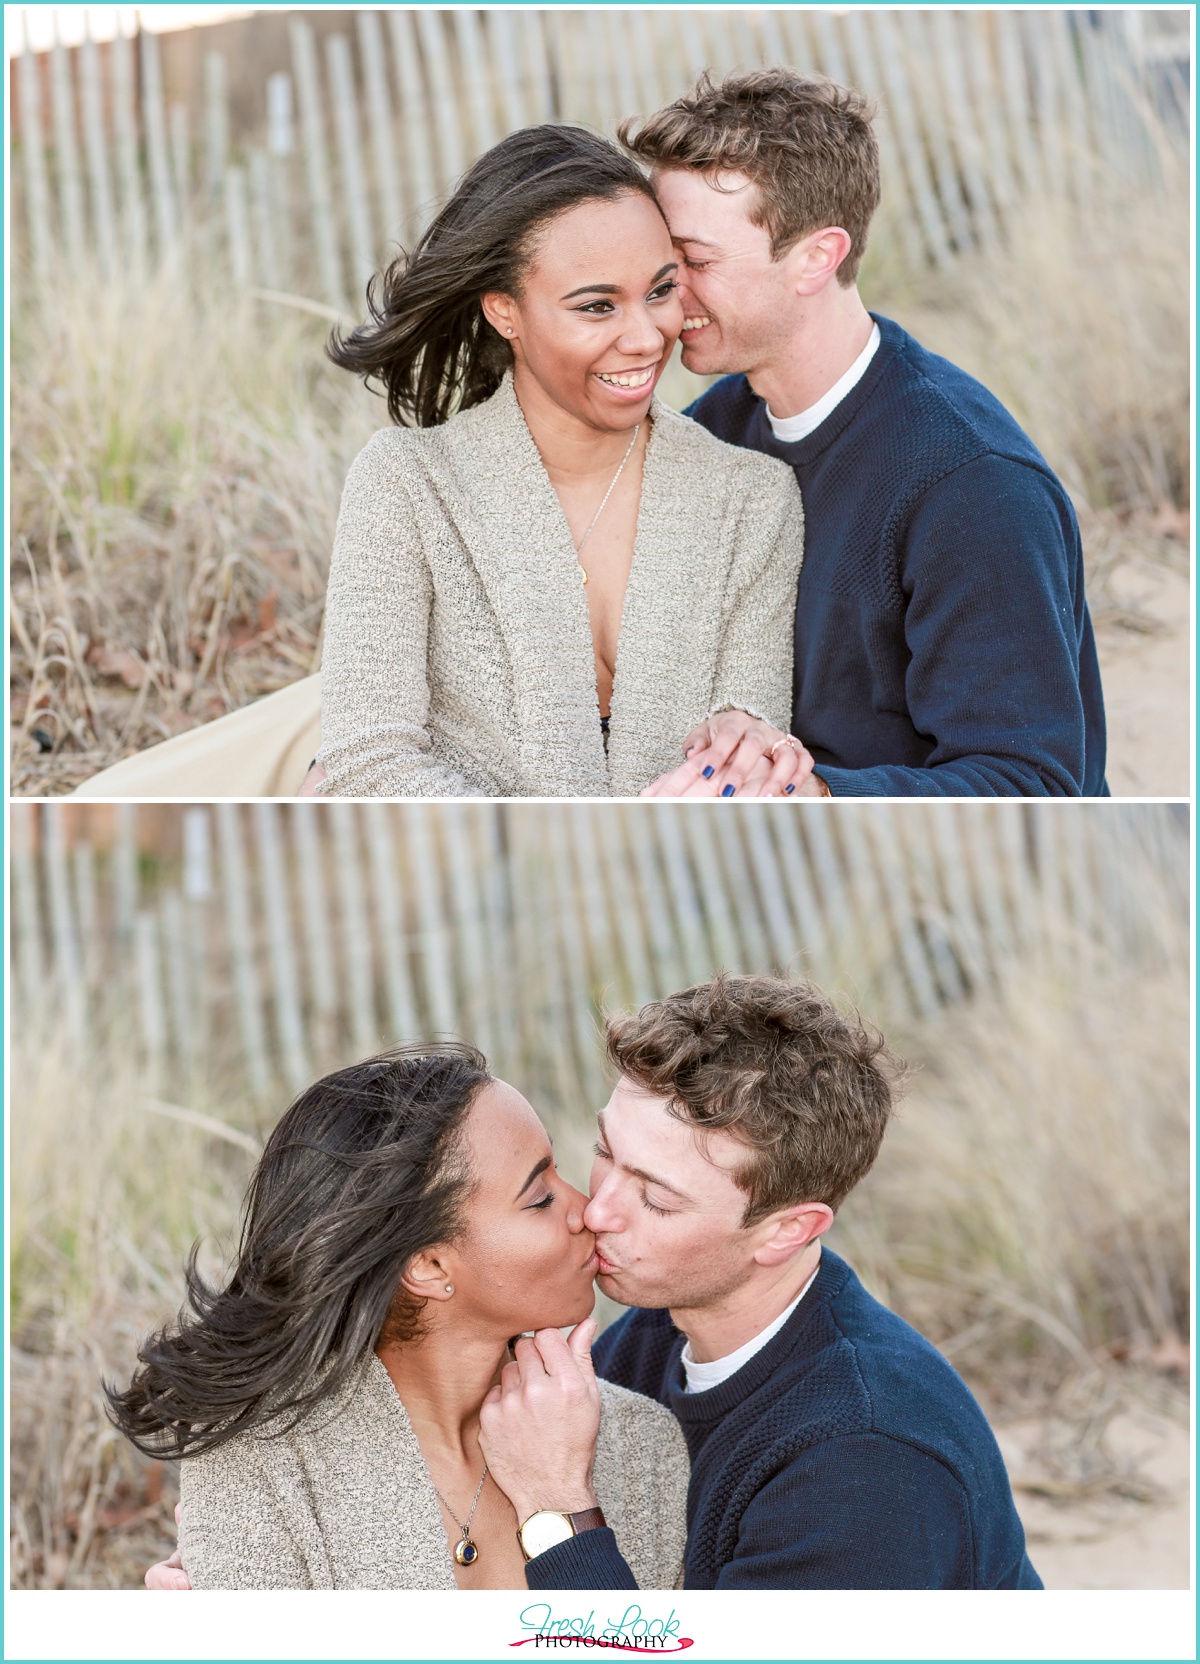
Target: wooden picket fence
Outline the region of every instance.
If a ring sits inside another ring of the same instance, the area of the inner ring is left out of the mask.
[[[318,803],[75,809],[14,803],[11,852],[13,1037],[137,1059],[148,1087],[176,1101],[217,1080],[259,1099],[304,1085],[318,1071],[400,1041],[454,1032],[475,1039],[503,1073],[568,1106],[594,1100],[599,1078],[598,1013],[605,1005],[639,1003],[725,970],[810,975],[886,1023],[919,1020],[1047,957],[1068,976],[1093,947],[1150,968],[1165,954],[1186,965],[1189,848],[1183,811],[1156,805],[841,804],[836,814],[781,805],[525,805],[502,803],[370,805]],[[163,854],[145,835],[150,818],[159,833],[166,819],[176,853]]]
[[[115,40],[102,57],[96,43],[52,51],[48,111],[43,108],[43,79],[28,51],[17,63],[14,178],[21,198],[13,220],[22,252],[42,279],[87,256],[108,269],[203,254],[225,283],[306,297],[343,315],[360,311],[366,278],[402,244],[408,247],[472,159],[515,127],[550,120],[579,122],[611,133],[621,115],[649,111],[679,94],[700,73],[781,61],[859,86],[880,101],[886,193],[878,233],[910,268],[949,266],[961,252],[1003,234],[1032,194],[1085,204],[1120,175],[1153,189],[1164,144],[1186,145],[1188,30],[1151,52],[1137,11],[665,7],[588,9],[415,9],[346,11],[345,28],[318,38],[302,12],[290,17],[291,61],[266,76],[259,132],[231,133],[227,64],[218,52],[207,55],[205,108],[165,102],[158,37]]]

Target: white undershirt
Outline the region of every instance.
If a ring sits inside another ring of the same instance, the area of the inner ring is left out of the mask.
[[[691,1355],[690,1341],[686,1344],[681,1356],[686,1376],[686,1393],[699,1393],[713,1388],[734,1374],[771,1340],[790,1318],[811,1286],[820,1268],[818,1262],[818,1267],[789,1306],[763,1330],[738,1349],[724,1357],[708,1362],[696,1362]]]
[[[773,415],[768,405],[766,413],[775,438],[783,443],[794,443],[808,436],[824,421],[864,375],[880,343],[880,329],[876,322],[866,346],[848,370],[821,399],[807,409],[791,417],[779,418]]]

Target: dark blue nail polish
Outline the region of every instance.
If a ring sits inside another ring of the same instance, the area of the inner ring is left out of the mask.
[[[795,788],[795,782],[789,783],[785,789],[785,794],[789,795],[794,792]]]
[[[724,798],[731,797],[735,792],[735,788],[733,784],[727,784],[720,795]]]
[[[713,765],[707,765],[702,772],[703,778],[707,779],[712,777],[715,770]]]

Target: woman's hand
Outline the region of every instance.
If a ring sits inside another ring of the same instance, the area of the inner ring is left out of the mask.
[[[144,1582],[148,1590],[191,1590],[191,1585],[187,1573],[182,1567],[181,1553],[177,1546],[173,1554],[166,1560],[150,1567],[145,1574]],[[175,1506],[175,1518],[177,1531],[180,1523],[180,1505]]]
[[[685,763],[655,781],[640,794],[644,797],[773,797],[810,794],[805,790],[812,774],[813,758],[800,741],[745,711],[733,710],[719,712],[694,729],[684,741]]]

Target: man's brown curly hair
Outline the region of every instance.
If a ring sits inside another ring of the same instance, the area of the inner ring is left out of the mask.
[[[847,288],[855,281],[867,243],[869,225],[880,199],[879,151],[871,125],[875,109],[864,95],[825,78],[781,66],[731,74],[715,84],[706,70],[693,90],[640,122],[632,117],[619,126],[618,136],[627,149],[650,169],[694,169],[715,183],[724,172],[743,173],[756,187],[756,203],[750,219],[768,231],[776,260],[809,232],[832,226],[843,228],[851,238],[850,250],[838,269],[838,282]]]
[[[720,976],[711,982],[646,1004],[637,1013],[612,1016],[606,1025],[606,1054],[621,1076],[649,1093],[669,1099],[672,1113],[706,1132],[724,1129],[747,1147],[746,1159],[732,1176],[748,1197],[742,1225],[750,1226],[781,1208],[803,1202],[824,1202],[834,1210],[868,1171],[879,1151],[903,1071],[882,1038],[858,1017],[841,1015],[827,995],[813,984],[760,976]]]

